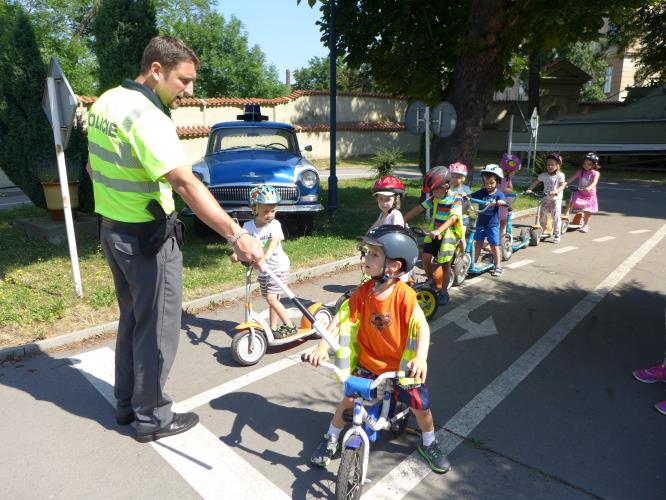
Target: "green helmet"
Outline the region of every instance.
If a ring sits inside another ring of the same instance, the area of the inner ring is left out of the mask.
[[[277,190],[272,186],[264,184],[253,187],[249,194],[249,206],[262,205],[268,205],[277,204],[282,200]]]

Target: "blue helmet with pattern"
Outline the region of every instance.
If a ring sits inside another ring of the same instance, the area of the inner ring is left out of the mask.
[[[272,186],[263,184],[254,187],[249,194],[249,206],[277,204],[282,200],[277,190]]]

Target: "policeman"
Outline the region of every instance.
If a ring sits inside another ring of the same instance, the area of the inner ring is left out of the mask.
[[[182,298],[182,227],[174,213],[173,188],[201,219],[228,240],[243,261],[258,262],[263,255],[260,243],[237,225],[224,211],[201,182],[194,177],[177,135],[175,126],[164,108],[177,109],[182,98],[192,95],[199,60],[192,50],[179,39],[161,35],[152,39],[144,50],[138,77],[106,92],[91,107],[88,121],[89,159],[95,199],[95,209],[101,218],[100,236],[102,247],[113,276],[120,313],[115,355],[115,377],[116,419],[119,425],[127,425],[135,421],[137,442],[147,442],[186,431],[198,424],[196,413],[174,413],[171,409],[172,401],[164,392],[164,386],[176,354],[181,322]]]

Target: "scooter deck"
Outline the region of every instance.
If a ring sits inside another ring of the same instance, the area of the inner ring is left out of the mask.
[[[270,346],[276,345],[280,345],[285,344],[316,334],[316,331],[313,329],[299,329],[295,334],[270,341]]]

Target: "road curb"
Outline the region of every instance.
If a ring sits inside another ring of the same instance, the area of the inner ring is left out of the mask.
[[[18,359],[64,346],[69,344],[83,341],[99,335],[116,332],[118,325],[118,320],[54,337],[17,346],[0,349],[0,361],[8,359]],[[354,256],[348,258],[297,271],[289,275],[291,281],[303,280],[344,269],[358,263],[360,257]],[[204,308],[210,305],[240,298],[245,294],[245,285],[213,295],[193,300],[183,303],[183,311]]]
[[[99,335],[110,333],[117,331],[118,321],[113,321],[93,327],[22,345],[0,349],[0,361],[8,359],[18,359],[64,346],[69,344],[83,341]],[[313,277],[340,270],[358,263],[360,257],[354,256],[348,258],[297,271],[290,275],[290,280],[295,281],[309,279]],[[241,298],[245,292],[246,287],[242,286],[216,294],[183,303],[183,311],[187,312],[193,309],[200,309],[222,302]],[[513,217],[517,218],[532,215],[536,212],[536,207],[514,212]]]

